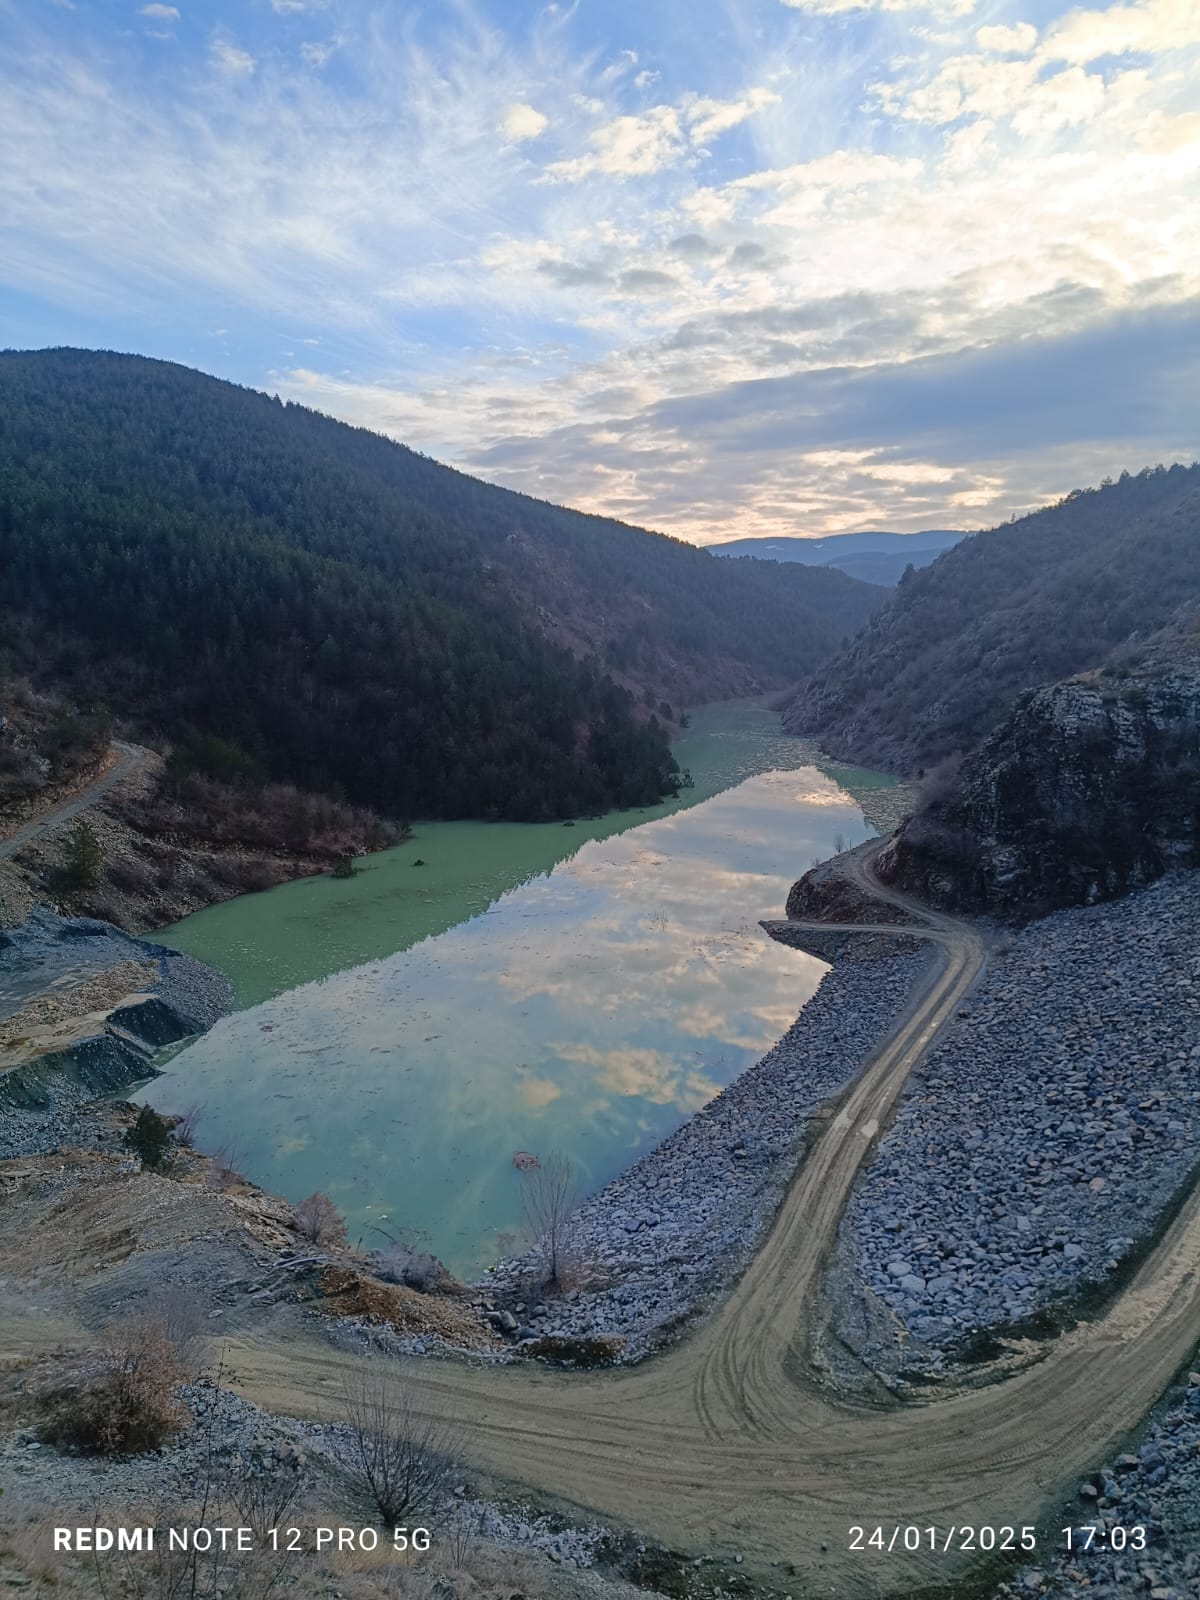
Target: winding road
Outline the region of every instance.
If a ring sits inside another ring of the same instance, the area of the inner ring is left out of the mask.
[[[850,1550],[850,1527],[903,1524],[938,1528],[1036,1523],[1145,1415],[1200,1339],[1200,1190],[1192,1194],[1137,1275],[1105,1312],[1049,1344],[1043,1359],[1000,1384],[881,1407],[846,1401],[825,1390],[808,1357],[808,1335],[826,1263],[850,1189],[914,1066],[942,1030],[983,967],[986,953],[978,933],[956,919],[927,911],[875,881],[868,852],[850,863],[862,887],[920,917],[920,927],[881,925],[871,931],[923,935],[942,951],[904,1017],[862,1071],[798,1169],[760,1251],[723,1307],[683,1342],[640,1366],[585,1374],[425,1360],[410,1364],[422,1410],[458,1421],[469,1459],[502,1476],[646,1533],[680,1551],[744,1557],[744,1568],[797,1595],[890,1596],[967,1577],[980,1558],[964,1552]],[[357,1359],[301,1331],[232,1340],[227,1355],[244,1394],[277,1412],[328,1418],[337,1414],[339,1387]],[[1047,1555],[1045,1532],[1034,1564]]]
[[[11,858],[30,844],[89,809],[105,794],[141,767],[148,758],[148,752],[140,747],[115,740],[110,747],[115,755],[113,763],[82,789],[60,804],[46,811],[5,837],[0,838],[0,860]]]
[[[511,1483],[550,1494],[575,1511],[641,1530],[677,1551],[745,1561],[740,1570],[794,1596],[879,1597],[945,1584],[947,1597],[978,1574],[979,1554],[962,1551],[849,1549],[851,1527],[914,1525],[946,1535],[954,1528],[1042,1523],[1034,1565],[1046,1565],[1059,1519],[1054,1513],[1080,1476],[1118,1449],[1195,1350],[1200,1334],[1200,1187],[1191,1192],[1133,1279],[1098,1315],[1046,1344],[1044,1356],[1002,1382],[883,1405],[844,1399],[824,1386],[809,1354],[823,1273],[852,1184],[887,1121],[909,1073],[949,1021],[987,959],[981,938],[968,924],[925,910],[877,883],[868,850],[847,863],[862,887],[920,917],[921,926],[811,924],[814,928],[922,936],[938,948],[905,1014],[859,1074],[802,1161],[756,1257],[722,1307],[678,1345],[637,1366],[576,1374],[521,1364],[500,1367],[422,1357],[405,1362],[419,1410],[457,1425],[468,1459]],[[332,1347],[310,1322],[263,1323],[258,1334],[231,1327],[224,1357],[241,1392],[276,1413],[330,1420],[341,1414],[341,1387],[363,1358]],[[39,1313],[0,1303],[0,1348],[45,1350],[67,1331]]]

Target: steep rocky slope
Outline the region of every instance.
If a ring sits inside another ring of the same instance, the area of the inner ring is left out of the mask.
[[[1002,724],[956,771],[933,775],[917,813],[902,826],[880,861],[881,874],[937,905],[1034,914],[1051,908],[1110,898],[1154,879],[1172,867],[1200,865],[1200,632],[1196,624],[1161,641],[1136,668],[1110,667],[1025,694]]]

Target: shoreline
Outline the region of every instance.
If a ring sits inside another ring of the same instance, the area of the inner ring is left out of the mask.
[[[856,1077],[911,1004],[914,990],[937,956],[926,948],[908,949],[898,940],[851,936],[786,1033],[753,1065],[660,1143],[581,1204],[573,1216],[571,1248],[581,1285],[546,1303],[548,1315],[534,1328],[514,1329],[515,1335],[622,1340],[621,1361],[637,1361],[681,1333],[723,1296],[754,1255],[801,1160],[806,1142],[828,1114],[830,1104]],[[494,1265],[473,1287],[500,1305],[523,1302],[537,1274],[539,1253],[534,1248]],[[806,950],[821,937],[804,938]]]

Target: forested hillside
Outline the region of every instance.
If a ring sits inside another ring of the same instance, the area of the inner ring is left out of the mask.
[[[647,709],[693,685],[702,694],[777,684],[814,666],[873,610],[880,592],[834,572],[801,574],[783,586],[670,539],[563,510],[476,482],[375,435],[168,363],[105,353],[57,350],[0,354],[0,552],[7,645],[18,660],[128,717],[145,733],[215,735],[237,747],[260,773],[403,815],[547,817],[653,801],[678,779],[662,725]]]
[[[926,568],[906,575],[894,597],[850,646],[827,662],[798,692],[784,714],[788,728],[817,737],[831,752],[901,771],[927,767],[956,752],[973,748],[1004,717],[1017,693],[1092,669],[1166,627],[1184,605],[1200,597],[1200,466],[1149,469],[1089,491],[1075,491],[1058,505],[963,541]]]

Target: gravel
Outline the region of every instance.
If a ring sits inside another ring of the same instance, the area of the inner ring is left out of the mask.
[[[895,1122],[852,1199],[850,1219],[861,1278],[942,1362],[969,1330],[1012,1326],[1056,1301],[1110,1280],[1119,1263],[1151,1233],[1194,1169],[1200,1149],[1200,921],[1195,874],[1177,874],[1119,902],[1055,914],[1013,935],[1007,950],[995,956],[948,1037],[908,1084]]]

